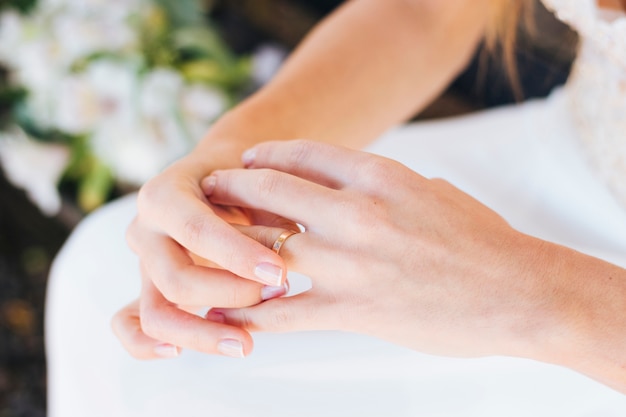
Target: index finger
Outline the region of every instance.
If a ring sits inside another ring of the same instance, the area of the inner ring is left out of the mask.
[[[142,222],[157,225],[159,229],[190,251],[213,262],[239,276],[257,281],[268,285],[279,286],[284,281],[286,270],[283,260],[276,254],[267,248],[236,230],[216,214],[202,193],[198,184],[178,184],[162,186],[149,182],[139,191],[138,202],[139,209],[142,214]]]

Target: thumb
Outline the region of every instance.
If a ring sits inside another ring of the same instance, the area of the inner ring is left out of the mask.
[[[252,332],[286,332],[316,330],[328,330],[329,321],[325,319],[323,312],[328,311],[328,306],[323,308],[321,300],[316,295],[314,290],[293,296],[272,299],[251,307],[235,309],[211,309],[208,314],[212,316],[218,314],[223,316],[226,324],[236,326]]]

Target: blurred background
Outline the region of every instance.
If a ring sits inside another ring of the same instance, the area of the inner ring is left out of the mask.
[[[0,0],[0,417],[46,416],[46,378],[43,339],[43,314],[47,275],[51,261],[73,228],[86,214],[112,199],[132,191],[168,163],[187,152],[220,114],[268,81],[292,49],[313,25],[343,2],[336,0]],[[536,31],[521,30],[516,50],[524,99],[540,98],[567,80],[578,38],[538,3],[534,15]],[[514,102],[514,96],[497,55],[482,63],[479,50],[471,64],[436,102],[416,116],[415,120],[448,117]]]

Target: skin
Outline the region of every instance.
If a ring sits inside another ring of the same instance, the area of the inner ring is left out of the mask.
[[[313,289],[301,295],[267,301],[256,306],[236,310],[218,309],[212,313],[222,315],[225,322],[254,331],[343,330],[372,335],[420,351],[453,356],[479,356],[502,355],[523,357],[570,367],[626,393],[626,270],[590,256],[520,233],[508,225],[498,214],[442,179],[427,179],[392,160],[360,152],[308,141],[267,142],[246,153],[247,169],[217,171],[202,184],[212,203],[271,211],[304,225],[306,232],[291,237],[280,250],[290,269],[312,277]],[[273,227],[239,226],[240,231],[270,247],[284,229]],[[342,215],[335,215],[340,206]]]
[[[600,8],[610,9],[617,10],[626,10],[626,1],[624,0],[597,0],[597,3]]]
[[[145,359],[176,356],[181,347],[219,355],[221,341],[240,343],[237,354],[250,354],[253,344],[251,336],[245,329],[215,321],[208,321],[189,313],[200,297],[205,305],[228,307],[254,305],[262,300],[264,285],[270,285],[272,291],[284,283],[286,266],[282,258],[264,246],[229,226],[229,222],[279,225],[285,222],[278,217],[252,211],[223,210],[209,204],[200,187],[201,180],[216,169],[243,167],[239,156],[246,148],[263,141],[301,137],[353,147],[363,147],[392,125],[403,121],[438,95],[466,64],[482,35],[486,23],[484,11],[490,0],[452,0],[445,2],[430,0],[360,0],[349,2],[320,24],[295,52],[270,84],[220,119],[194,151],[168,168],[141,188],[138,198],[138,214],[126,234],[129,245],[138,256],[141,264],[143,289],[139,299],[120,311],[113,319],[111,326],[125,348],[135,357]],[[273,269],[277,276],[265,282],[255,273],[259,265]],[[218,265],[222,268],[207,268],[204,264]]]
[[[517,232],[492,211],[443,180],[428,180],[395,162],[345,148],[363,147],[388,127],[407,118],[439,93],[466,63],[485,29],[487,1],[393,1],[362,0],[349,3],[316,28],[272,83],[220,120],[195,151],[143,186],[138,197],[138,215],[128,231],[128,243],[140,258],[142,274],[141,298],[120,311],[113,320],[113,329],[131,354],[142,359],[176,356],[181,348],[242,357],[252,352],[251,331],[282,331],[337,328],[373,335],[420,351],[457,356],[512,355],[568,366],[626,393],[626,271],[620,267]],[[287,268],[302,272],[313,278],[314,289],[301,296],[281,299]],[[294,229],[294,221],[306,226],[307,232],[290,237],[279,256],[268,248],[284,230]],[[264,143],[239,156],[258,142],[306,137],[314,141]],[[203,304],[217,307],[204,318],[190,313]],[[340,224],[333,214],[338,206],[346,211]],[[297,205],[288,195],[301,194]]]

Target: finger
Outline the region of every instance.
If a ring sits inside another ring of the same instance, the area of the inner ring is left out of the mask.
[[[352,180],[351,170],[355,167],[351,164],[346,164],[346,161],[353,161],[359,158],[361,154],[349,149],[313,141],[303,140],[293,140],[291,141],[283,141],[265,142],[246,151],[242,157],[244,164],[247,168],[270,168],[289,173],[331,188],[340,189]]]
[[[276,214],[261,210],[245,210],[250,220],[250,224],[267,226],[289,230],[296,232],[300,232],[300,227],[296,223],[291,220],[285,218]]]
[[[187,191],[182,184],[173,192],[165,187],[161,189],[148,184],[141,189],[138,200],[140,209],[144,214],[142,224],[128,233],[145,234],[145,229],[170,236],[182,246],[192,252],[212,261],[237,275],[269,285],[280,286],[284,279],[284,263],[276,254],[246,236],[236,232],[229,224],[214,213],[198,186],[192,187],[187,184]],[[159,224],[159,231],[150,230],[148,224]],[[175,202],[171,201],[175,195]]]
[[[253,347],[253,342],[249,333],[242,329],[217,321],[211,321],[180,309],[163,298],[151,281],[146,278],[145,271],[142,271],[142,289],[139,315],[142,332],[150,338],[163,341],[172,345],[210,354],[218,354],[236,357],[242,357],[248,355]]]
[[[331,313],[333,309],[314,290],[293,296],[270,300],[252,307],[237,309],[215,309],[215,313],[222,314],[227,324],[248,330],[250,332],[283,332],[339,329],[340,320]]]
[[[242,158],[245,166],[249,168],[268,168],[288,173],[336,189],[351,187],[370,192],[396,192],[388,184],[399,183],[403,180],[415,181],[423,178],[396,161],[373,154],[319,142],[303,140],[264,142],[246,151]]]
[[[213,186],[204,188],[211,202],[217,204],[239,206],[271,212],[299,223],[308,228],[312,226],[312,221],[335,216],[332,212],[337,210],[339,196],[337,191],[292,175],[269,169],[248,170],[244,169],[214,171],[210,178]]]
[[[172,358],[178,356],[180,352],[179,348],[171,344],[162,342],[145,335],[142,330],[139,317],[139,301],[135,300],[116,313],[112,319],[111,324],[112,330],[123,346],[131,355],[137,359],[145,359]]]
[[[256,282],[240,278],[227,270],[198,265],[191,259],[186,250],[176,242],[164,236],[158,236],[148,241],[142,242],[140,253],[141,259],[149,259],[150,263],[144,261],[144,268],[156,287],[167,300],[173,303],[191,306],[242,307],[256,304],[265,299],[268,293],[267,287],[278,290],[284,286],[264,286]]]
[[[306,254],[310,252],[314,242],[311,241],[310,234],[304,233],[295,233],[286,239],[280,248],[279,254],[285,261],[290,271],[302,272],[303,266],[307,257]],[[251,226],[238,225],[234,225],[240,232],[252,238],[267,247],[272,248],[283,232],[294,230],[278,227],[271,227],[255,225]]]

